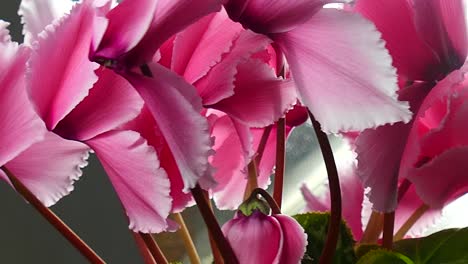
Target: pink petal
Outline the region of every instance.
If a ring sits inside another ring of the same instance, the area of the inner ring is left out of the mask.
[[[384,47],[379,34],[371,23],[357,15],[334,9],[322,9],[308,22],[287,33],[275,35],[274,38],[284,51],[291,68],[291,72],[296,83],[302,103],[310,109],[321,124],[324,131],[334,133],[341,131],[354,131],[400,121],[408,122],[411,116],[407,103],[399,102],[396,97],[397,81],[394,69],[391,65],[391,59]]]
[[[298,0],[294,1],[282,0],[271,1],[267,0],[254,0],[250,1],[246,0],[230,0],[224,5],[230,16],[234,21],[242,23],[245,27],[262,34],[285,32],[290,30],[299,25],[303,24],[308,20],[327,3],[332,2],[339,2],[341,1],[321,0]]]
[[[256,34],[250,31],[243,31],[235,42],[229,53],[228,53],[223,57],[222,61],[212,68],[205,77],[196,82],[195,85],[203,101],[203,105],[210,105],[215,103],[234,94],[234,83],[237,72],[237,65],[247,60],[254,54],[265,49],[272,41],[263,35]]]
[[[241,25],[230,20],[224,10],[205,17],[178,34],[175,40],[172,61],[172,69],[181,75],[190,83],[194,83],[202,77],[206,75],[210,68],[221,61],[222,55],[230,51],[234,41],[237,39],[242,29]]]
[[[371,188],[367,194],[371,203],[373,204],[373,209],[382,212],[389,212],[394,211],[397,205],[397,195],[398,173],[400,163],[408,135],[411,128],[411,124],[398,123],[393,125],[387,125],[372,129],[365,130],[360,134],[355,143],[358,163],[358,168],[357,173],[365,187]]]
[[[393,0],[389,1],[383,0],[358,0],[354,6],[354,10],[373,22],[377,28],[382,33],[382,37],[386,43],[386,47],[389,51],[393,59],[393,64],[397,69],[398,73],[403,75],[412,80],[426,80],[431,81],[438,77],[441,71],[439,67],[440,63],[438,58],[422,39],[423,36],[419,34],[415,25],[413,8],[409,0]],[[434,19],[433,15],[425,18],[428,21]]]
[[[146,140],[137,133],[132,131],[112,131],[100,135],[85,142],[92,147],[109,177],[125,209],[130,221],[129,228],[135,232],[156,233],[166,230],[168,226],[167,219],[171,206],[171,199],[169,195],[169,181],[166,173],[159,165],[159,161],[153,148],[147,144]]]
[[[339,171],[340,183],[343,200],[343,210],[342,214],[344,219],[350,228],[355,238],[361,238],[363,231],[362,220],[360,212],[363,210],[364,188],[357,174],[355,161],[344,161],[340,160],[337,165]],[[306,201],[306,211],[330,211],[330,197],[328,187],[326,192],[318,196],[313,195],[307,187],[303,184],[301,191]]]
[[[151,61],[158,48],[173,35],[181,31],[188,26],[194,23],[206,15],[220,10],[221,6],[221,0],[159,0],[157,6],[156,13],[150,27],[143,38],[135,48],[123,58],[127,65],[137,66]]]
[[[421,167],[410,170],[411,175],[407,178],[415,185],[416,191],[424,202],[434,208],[440,209],[445,205],[468,192],[468,177],[466,177],[466,172],[468,168],[468,164],[466,161],[468,157],[468,147],[465,146],[461,147],[454,147],[439,155]]]
[[[58,1],[50,0],[44,0],[40,1],[34,0],[22,0],[19,7],[18,13],[21,17],[21,21],[23,25],[24,43],[28,45],[32,45],[34,40],[36,40],[39,33],[45,29],[47,25],[51,24],[54,21],[69,13],[73,6],[76,2],[69,0],[62,0]]]
[[[460,104],[466,96],[466,92],[460,93],[460,98],[455,99],[459,95],[457,89],[464,89],[463,78],[466,69],[462,70],[455,70],[431,89],[428,95],[424,99],[414,119],[415,122],[409,135],[401,163],[400,168],[400,177],[404,178],[408,177],[408,172],[414,165],[422,165],[422,162],[427,161],[434,156],[436,152],[440,153],[445,148],[457,143],[457,140],[465,140],[465,136],[456,139],[448,144],[437,140],[437,135],[443,135],[436,131],[443,131],[446,122],[441,122],[443,119],[455,117],[457,115],[449,116],[459,108],[462,109]],[[434,148],[434,150],[428,149],[428,153],[424,153],[422,149],[423,136],[429,136],[428,142],[424,142],[430,148]],[[430,136],[433,132],[435,136],[434,140],[430,140]],[[457,123],[457,118],[451,120],[456,122],[452,125],[462,125]],[[454,100],[459,102],[452,104],[448,102]],[[460,131],[450,131],[450,133],[457,133]],[[453,122],[448,122],[449,125]]]
[[[39,200],[46,206],[53,206],[58,200],[67,195],[74,189],[73,184],[82,174],[81,168],[87,166],[87,159],[89,155],[89,147],[79,142],[66,140],[49,131],[43,140],[34,144],[5,165],[28,189],[32,191]]]
[[[25,90],[25,77],[26,63],[30,53],[26,48],[19,48],[17,44],[7,40],[4,42],[0,42],[0,108],[0,166],[8,162],[32,144],[42,139],[46,131],[45,126],[35,112]]]
[[[6,28],[11,24],[2,20],[0,20],[0,43],[7,43],[11,41],[11,37],[8,29]]]
[[[283,234],[283,245],[281,254],[281,258],[279,263],[286,264],[295,264],[300,263],[306,251],[307,241],[307,235],[304,230],[297,221],[290,217],[286,215],[273,215],[278,221],[280,223]]]
[[[213,149],[215,150],[215,154],[212,158],[210,162],[215,169],[214,179],[218,182],[217,186],[213,189],[213,196],[218,208],[223,210],[228,209],[234,210],[242,203],[247,181],[246,175],[247,169],[246,167],[249,161],[245,159],[244,151],[241,140],[231,119],[227,116],[222,116],[216,120],[212,127],[211,136],[215,138]]]
[[[51,26],[48,26],[45,31],[40,34],[37,47],[32,56],[30,63],[31,71],[29,77],[29,92],[39,114],[45,122],[48,128],[52,130],[62,118],[68,114],[83,98],[87,96],[89,90],[98,79],[94,72],[99,66],[99,65],[88,60],[88,55],[94,32],[94,26],[95,12],[92,6],[88,2],[74,7],[70,15]]]
[[[143,105],[143,101],[139,95],[126,79],[125,79],[111,70],[102,67],[96,72],[99,78],[90,91],[88,96],[81,102],[59,123],[54,131],[64,137],[83,141],[91,138],[101,133],[112,130],[137,116],[140,112]]]
[[[156,8],[158,1],[156,0],[124,0],[114,8],[108,12],[106,16],[109,20],[109,24],[101,42],[96,52],[93,56],[96,58],[116,59],[136,46],[143,37],[150,26],[155,14]]]
[[[283,116],[296,103],[297,97],[294,82],[290,79],[285,80],[277,77],[273,69],[266,64],[258,60],[251,60],[246,63],[239,64],[237,68],[237,73],[235,81],[234,95],[211,106],[214,108],[220,110],[251,127],[263,127],[273,123]]]
[[[399,230],[400,228],[408,219],[419,207],[423,205],[423,201],[420,199],[415,190],[414,186],[412,184],[399,203],[396,211],[395,212],[395,230]],[[423,214],[411,228],[407,234],[407,236],[412,237],[418,237],[422,236],[427,229],[432,227],[436,225],[443,215],[441,209],[431,208]]]
[[[420,34],[424,40],[439,57],[446,68],[442,70],[449,71],[460,67],[465,61],[467,53],[467,31],[465,17],[465,9],[463,0],[413,0],[415,12],[415,22]]]
[[[226,223],[222,228],[223,232],[230,243],[240,263],[253,263],[264,264],[278,263],[279,260],[284,239],[280,224],[274,217],[265,215],[257,211],[248,217],[240,215]]]
[[[211,154],[211,140],[209,136],[207,120],[200,113],[202,109],[200,99],[196,93],[195,89],[181,78],[169,70],[157,64],[150,64],[151,70],[155,78],[146,77],[133,73],[129,73],[125,76],[139,92],[157,123],[159,128],[170,148],[178,165],[181,174],[184,178],[184,184],[186,192],[195,185],[200,178],[206,176],[205,173],[208,167],[208,158]]]
[[[141,136],[147,140],[149,145],[155,149],[160,160],[160,165],[166,172],[170,181],[170,195],[173,199],[171,213],[179,212],[193,204],[192,194],[183,192],[184,186],[183,178],[180,174],[177,164],[171,152],[169,147],[150,112],[147,107],[144,107],[139,116],[124,126],[125,129],[133,130],[141,134]]]

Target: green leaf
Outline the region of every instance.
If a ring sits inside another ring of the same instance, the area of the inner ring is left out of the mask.
[[[376,250],[372,250],[358,260],[357,264],[415,264],[412,260],[405,256],[399,253],[386,250],[382,249],[378,249]]]
[[[363,257],[365,255],[372,250],[382,249],[381,248],[381,246],[377,244],[358,244],[358,245],[355,249],[355,253],[357,258],[359,259]]]
[[[306,253],[301,263],[307,264],[318,263],[322,251],[325,243],[328,229],[328,223],[330,215],[329,213],[314,213],[300,214],[293,216],[304,229],[308,236],[308,243]],[[343,220],[340,227],[340,235],[338,240],[337,247],[333,261],[334,264],[343,264],[356,263],[357,260],[354,251],[355,241],[349,228]]]
[[[442,263],[447,264],[457,264],[468,263],[468,228],[464,228],[462,229],[449,229],[438,232],[426,237],[420,238],[400,240],[394,243],[394,250],[399,252],[411,258],[415,264],[438,264]]]

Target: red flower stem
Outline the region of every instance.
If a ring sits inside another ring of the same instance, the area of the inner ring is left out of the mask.
[[[168,262],[166,258],[151,234],[143,233],[139,233],[140,236],[145,243],[147,247],[151,254],[158,264],[168,264]]]
[[[404,179],[402,183],[400,185],[398,189],[398,197],[397,199],[398,203],[399,203],[406,193],[411,185],[411,183],[408,179]]]
[[[135,241],[142,256],[145,264],[157,264],[157,263],[153,257],[146,244],[142,237],[141,237],[139,233],[131,232],[134,237]]]
[[[285,118],[280,118],[277,123],[277,131],[276,154],[276,163],[274,183],[274,187],[273,196],[280,209],[281,208],[282,202],[283,184],[284,180],[285,162],[285,140],[286,136],[285,123]]]
[[[18,193],[19,193],[58,231],[85,257],[87,258],[90,263],[97,264],[104,264],[106,263],[102,258],[98,256],[96,252],[87,245],[80,237],[57,216],[54,212],[42,204],[38,198],[22,183],[3,165],[2,169],[8,177],[11,182]]]
[[[210,233],[213,237],[220,252],[226,264],[237,264],[239,263],[235,254],[229,243],[225,237],[218,223],[214,214],[204,196],[203,191],[199,185],[197,184],[191,191],[196,203],[208,229]]]
[[[252,159],[250,163],[248,165],[248,180],[245,191],[244,192],[244,201],[249,198],[251,194],[254,189],[258,187],[258,178],[257,180],[258,175],[257,170],[256,159]]]
[[[253,190],[252,195],[260,195],[266,200],[270,207],[272,211],[272,214],[281,214],[281,212],[280,208],[276,202],[270,195],[268,192],[263,189],[259,188],[257,188]]]
[[[384,216],[383,236],[382,246],[388,250],[392,250],[393,246],[393,236],[394,228],[395,216],[395,212],[384,213]]]
[[[211,233],[212,232],[208,232],[209,242],[210,242],[210,246],[212,250],[214,264],[224,264],[224,262],[223,258]],[[203,191],[204,198],[209,207],[212,213],[213,212],[214,213],[212,204],[211,203],[208,192],[204,190]]]
[[[320,125],[309,110],[309,115],[317,137],[327,171],[330,191],[331,209],[331,213],[325,245],[320,258],[319,263],[324,264],[332,263],[333,258],[336,248],[340,229],[342,209],[341,193],[339,179],[337,170],[331,146],[327,136],[321,129]]]
[[[263,132],[262,137],[259,143],[257,150],[257,154],[255,158],[256,163],[257,167],[260,165],[261,160],[263,156],[264,150],[265,150],[268,139],[273,127],[271,124],[270,126],[266,127]]]

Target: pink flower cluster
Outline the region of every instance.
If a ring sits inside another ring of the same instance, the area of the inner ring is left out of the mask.
[[[343,9],[323,8],[325,4],[344,1],[320,0],[124,0],[117,4],[110,0],[85,0],[78,2],[59,0],[23,0],[19,10],[24,26],[25,41],[20,45],[10,40],[6,22],[0,21],[0,107],[0,166],[13,174],[48,207],[72,191],[91,150],[98,157],[125,209],[131,230],[138,232],[156,233],[176,228],[167,216],[172,212],[180,212],[194,203],[190,190],[199,185],[210,193],[218,208],[234,210],[242,203],[248,183],[246,166],[255,158],[265,130],[269,133],[258,168],[258,187],[267,188],[275,164],[276,128],[270,126],[286,115],[286,134],[306,120],[308,108],[320,123],[324,132],[351,135],[358,162],[353,172],[361,179],[343,194],[363,196],[363,187],[370,187],[369,199],[376,211],[395,211],[398,201],[398,187],[405,179],[412,184],[407,195],[437,210],[468,191],[467,163],[468,151],[468,85],[466,81],[467,31],[462,0],[359,0]],[[270,263],[294,263],[300,260],[301,252],[283,247],[305,248],[306,241],[297,224],[285,215],[267,216],[257,212],[249,216],[239,216],[223,227],[239,258],[246,264],[251,255],[243,251],[258,248],[262,236],[272,236],[270,250],[284,253],[273,254]],[[0,178],[9,182],[8,176],[0,169]],[[257,238],[245,244],[243,236]],[[241,236],[240,230],[253,230]]]

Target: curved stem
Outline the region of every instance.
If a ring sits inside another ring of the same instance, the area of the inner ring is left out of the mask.
[[[203,191],[199,185],[197,184],[191,191],[194,198],[201,214],[209,231],[216,243],[218,248],[224,259],[225,263],[229,263],[235,264],[239,263],[235,254],[227,239],[225,237],[213,213],[204,196]]]
[[[1,167],[17,191],[19,193],[53,226],[85,257],[87,258],[90,263],[97,264],[102,264],[106,263],[101,257],[82,240],[79,236],[58,217],[55,213],[45,206],[42,203],[25,185],[14,176],[12,172],[8,170],[5,166]]]
[[[330,191],[331,209],[331,214],[328,228],[327,237],[323,251],[319,261],[320,264],[331,263],[336,249],[340,229],[342,209],[341,192],[337,169],[330,143],[326,134],[321,130],[321,126],[309,110],[309,115],[317,137],[327,171]]]
[[[413,213],[405,222],[396,233],[394,237],[394,240],[399,240],[403,239],[406,234],[417,221],[428,211],[430,207],[425,204],[423,204],[418,208]]]
[[[141,254],[145,264],[157,264],[151,253],[148,248],[145,242],[142,238],[139,233],[131,232],[134,238],[139,250]]]
[[[143,233],[139,233],[141,237],[147,246],[152,255],[158,264],[168,264],[168,262],[166,258],[163,253],[154,239],[151,234]]]
[[[280,209],[281,208],[282,202],[283,184],[284,180],[285,162],[285,140],[286,136],[285,123],[285,118],[280,118],[277,123],[277,132],[276,155],[276,163],[274,183],[274,187],[273,196]]]
[[[180,228],[178,232],[182,238],[189,257],[191,263],[194,264],[201,264],[201,261],[194,244],[181,213],[177,213],[173,214],[175,221],[179,224]]]
[[[280,208],[276,202],[271,196],[268,192],[263,189],[259,188],[257,188],[253,190],[252,195],[260,195],[266,200],[269,205],[271,209],[273,214],[281,214],[281,212]]]
[[[394,221],[395,221],[395,212],[391,212],[389,213],[385,213],[384,216],[383,236],[383,240],[382,245],[385,249],[392,250],[393,244]]]

